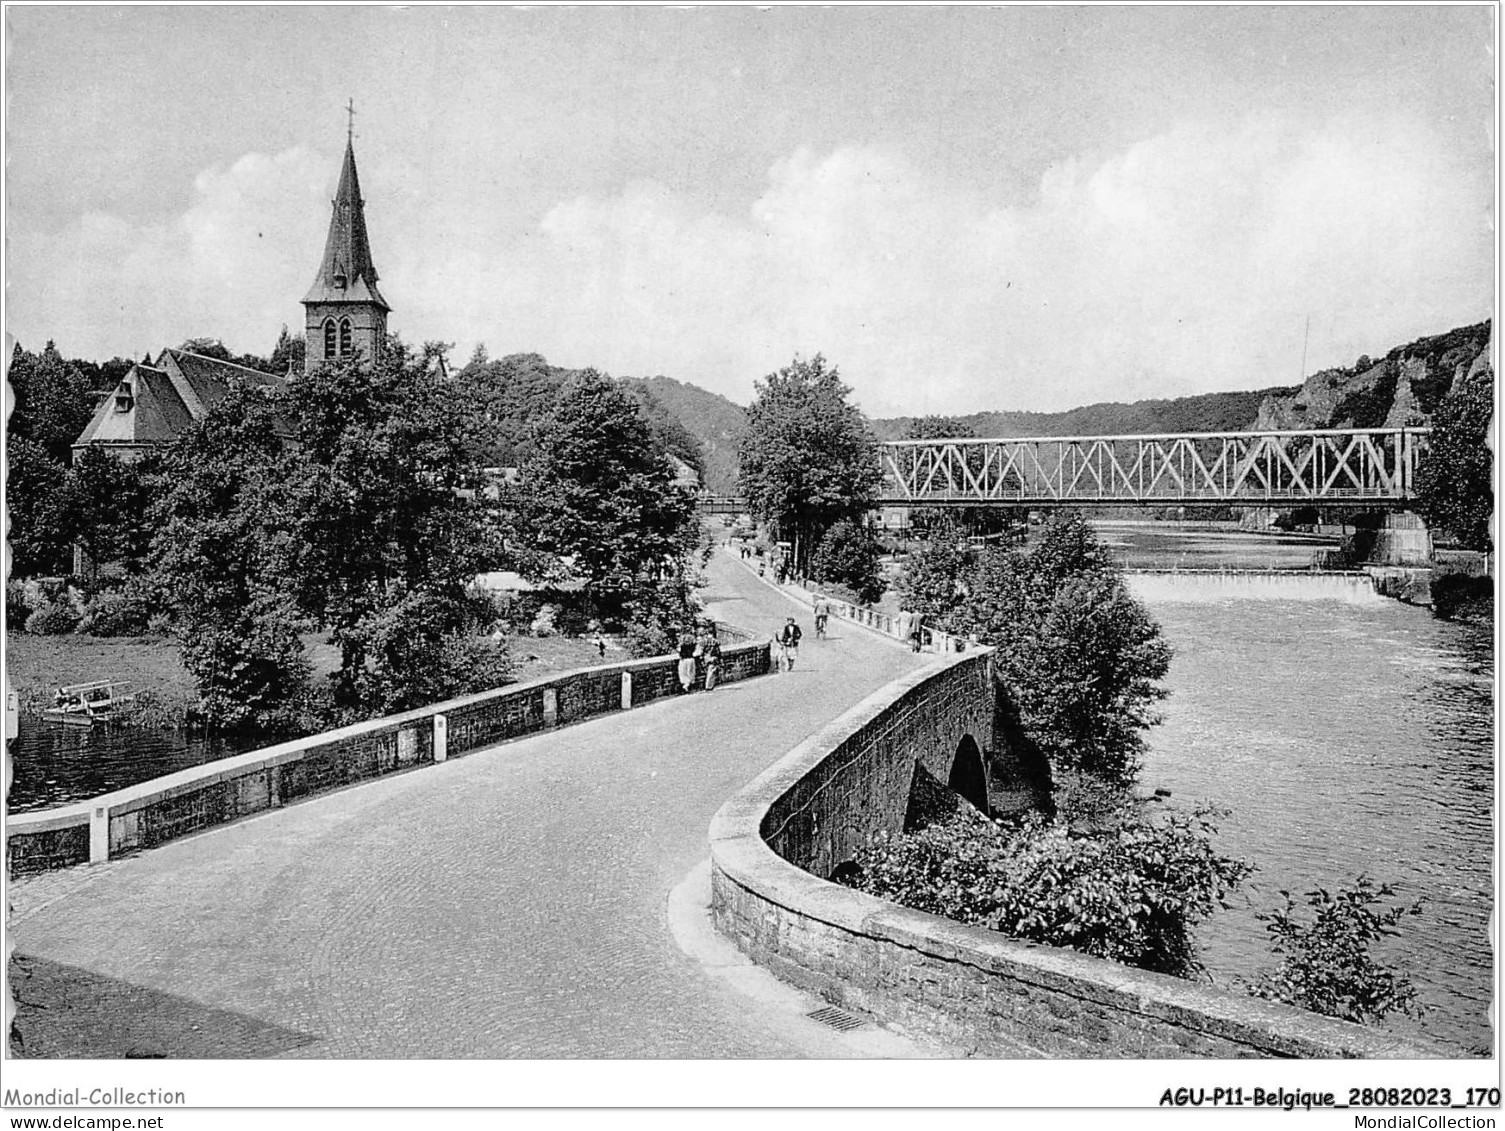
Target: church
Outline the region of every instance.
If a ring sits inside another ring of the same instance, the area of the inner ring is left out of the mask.
[[[180,349],[164,349],[154,362],[135,364],[100,404],[72,447],[75,459],[84,448],[98,445],[125,459],[135,459],[145,451],[171,443],[194,422],[203,418],[237,383],[279,387],[293,374],[277,376]],[[314,282],[302,302],[305,308],[305,372],[325,362],[352,359],[378,360],[382,353],[390,308],[377,287],[378,276],[373,263],[353,147],[353,135],[349,135],[324,250]]]

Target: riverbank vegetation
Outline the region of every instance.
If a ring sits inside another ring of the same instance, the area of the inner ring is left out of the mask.
[[[1369,950],[1374,943],[1399,934],[1398,925],[1408,917],[1422,914],[1421,900],[1380,909],[1382,903],[1396,894],[1393,888],[1362,875],[1352,884],[1332,893],[1322,888],[1306,892],[1304,900],[1312,915],[1308,922],[1297,917],[1295,897],[1284,891],[1284,906],[1257,916],[1265,925],[1279,965],[1249,987],[1250,993],[1357,1023],[1377,1021],[1393,1012],[1419,1016],[1414,985],[1376,961]]]
[[[1239,888],[1252,866],[1216,852],[1211,810],[1185,814],[1135,797],[1146,728],[1153,724],[1171,654],[1157,627],[1124,586],[1121,571],[1079,514],[1052,518],[1031,549],[997,544],[974,556],[958,549],[958,529],[948,522],[908,563],[899,581],[907,606],[925,613],[929,625],[995,647],[995,671],[1020,734],[1048,758],[1057,786],[1055,820],[1034,815],[1002,824],[965,810],[922,829],[875,843],[860,853],[850,882],[863,890],[1019,938],[1072,948],[1150,970],[1190,977],[1199,972],[1194,927]]]
[[[1483,551],[1492,550],[1490,526],[1494,511],[1492,472],[1493,454],[1488,443],[1494,411],[1494,372],[1487,366],[1457,380],[1439,403],[1432,422],[1433,430],[1417,469],[1417,490],[1423,514],[1431,526],[1451,532],[1464,548]]]
[[[1031,548],[997,546],[969,554],[954,523],[938,524],[934,537],[910,556],[898,585],[905,604],[937,628],[991,645],[1015,740],[1033,744],[1047,756],[1053,778],[1054,814],[992,819],[960,802],[924,810],[934,818],[866,845],[841,875],[847,885],[910,907],[1031,941],[1073,949],[1143,969],[1189,978],[1204,976],[1196,939],[1197,927],[1235,896],[1255,870],[1254,863],[1226,855],[1216,848],[1218,810],[1202,807],[1187,812],[1138,790],[1145,732],[1155,721],[1171,654],[1155,623],[1126,589],[1120,569],[1080,516],[1064,515],[1049,521]],[[1394,1011],[1413,1012],[1415,993],[1407,981],[1372,957],[1371,948],[1420,907],[1377,908],[1393,891],[1364,877],[1335,893],[1309,893],[1310,921],[1302,920],[1289,894],[1283,907],[1261,914],[1278,964],[1242,984],[1249,993],[1354,1021],[1375,1021]]]
[[[549,593],[560,621],[578,622],[581,633],[664,636],[695,613],[692,592],[701,539],[690,489],[678,483],[669,451],[689,442],[646,391],[628,389],[591,371],[534,374],[550,392],[512,414],[498,397],[497,365],[479,359],[457,376],[446,367],[442,342],[415,350],[392,337],[378,363],[334,363],[268,386],[238,384],[171,443],[128,462],[92,447],[66,468],[67,446],[88,418],[87,383],[50,348],[40,359],[17,351],[21,403],[12,419],[11,446],[37,490],[27,492],[33,513],[11,529],[19,578],[6,586],[9,626],[32,634],[170,638],[193,689],[187,719],[212,728],[299,732],[369,718],[505,683],[517,677],[508,600],[475,587],[478,574],[508,570]],[[78,678],[132,678],[113,655]],[[491,461],[503,450],[522,456],[519,471],[503,476]],[[72,678],[55,668],[38,679],[48,692]],[[65,580],[73,547],[83,550],[84,571]],[[309,639],[333,662],[320,669],[311,658]],[[583,659],[599,659],[599,644],[580,641]]]

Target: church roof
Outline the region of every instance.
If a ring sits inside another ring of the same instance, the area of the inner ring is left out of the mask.
[[[352,143],[348,142],[336,195],[332,203],[332,214],[323,257],[315,281],[302,303],[343,302],[368,302],[390,310],[376,286],[378,277],[372,261]]]
[[[144,446],[170,443],[223,399],[234,382],[278,388],[286,382],[281,378],[239,365],[177,349],[164,349],[154,366],[139,364],[133,367],[96,409],[89,423],[72,446],[77,448],[95,444],[123,446]]]
[[[88,424],[72,446],[79,447],[95,444],[128,446],[166,444],[192,424],[193,415],[176,388],[169,374],[158,368],[138,364],[131,369],[112,392],[100,402]]]
[[[193,408],[195,418],[199,418],[221,401],[234,381],[269,387],[279,387],[285,383],[283,378],[233,363],[182,350],[169,348],[162,351],[156,366],[174,378],[183,400]]]

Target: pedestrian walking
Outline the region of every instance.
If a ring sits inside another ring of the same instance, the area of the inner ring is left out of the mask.
[[[680,634],[678,649],[679,660],[677,667],[677,677],[683,691],[687,693],[692,689],[696,674],[696,656],[697,640],[687,629]]]
[[[798,654],[798,649],[802,634],[801,630],[793,617],[788,617],[778,639],[780,650],[780,661],[782,671],[788,672],[793,670]]]
[[[719,680],[721,663],[721,650],[713,628],[709,628],[702,634],[699,649],[704,671],[704,687],[706,691],[713,690]]]

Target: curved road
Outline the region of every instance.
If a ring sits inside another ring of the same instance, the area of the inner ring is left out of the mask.
[[[818,1005],[750,967],[707,929],[703,867],[708,823],[721,803],[778,756],[921,658],[838,621],[831,641],[815,642],[808,609],[799,618],[807,637],[797,671],[731,685],[501,745],[437,766],[345,789],[108,864],[39,877],[11,885],[14,989],[26,1056],[313,1057],[749,1057],[925,1054],[885,1032],[835,1034],[802,1016]],[[705,598],[717,617],[771,634],[796,607],[723,550],[712,560]]]

